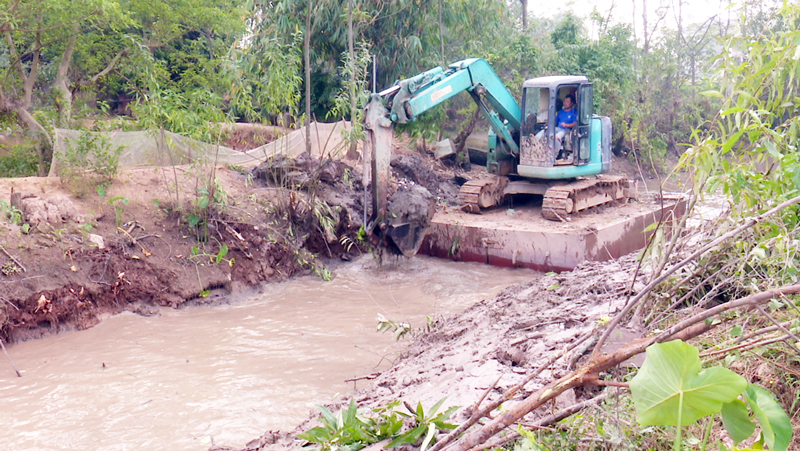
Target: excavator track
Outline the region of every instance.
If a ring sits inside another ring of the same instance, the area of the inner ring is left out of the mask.
[[[550,220],[563,221],[570,215],[596,206],[629,199],[636,197],[636,182],[622,176],[599,176],[591,178],[583,179],[570,183],[551,187],[545,192],[542,209],[542,216]]]
[[[497,204],[502,198],[505,187],[508,183],[508,178],[495,176],[476,180],[470,180],[463,184],[459,192],[459,200],[461,201],[463,210],[472,213],[479,213],[481,209],[489,208]]]

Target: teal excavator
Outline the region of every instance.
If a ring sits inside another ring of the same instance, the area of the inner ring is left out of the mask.
[[[593,114],[593,87],[585,76],[548,76],[527,80],[522,84],[521,107],[487,62],[482,59],[467,59],[451,64],[447,70],[438,67],[404,80],[377,94],[373,94],[366,108],[364,121],[365,135],[364,156],[371,159],[373,212],[368,228],[375,235],[408,257],[417,252],[427,230],[428,221],[405,218],[399,222],[393,212],[387,213],[391,152],[394,124],[411,122],[420,114],[464,91],[470,95],[489,122],[487,164],[488,176],[467,182],[461,187],[459,198],[465,210],[475,213],[498,204],[506,196],[517,194],[543,195],[542,215],[549,220],[567,220],[569,215],[595,206],[636,197],[636,182],[621,176],[600,175],[611,169],[611,140],[612,126],[610,118]],[[577,110],[577,124],[561,138],[557,132],[556,115],[569,95]]]

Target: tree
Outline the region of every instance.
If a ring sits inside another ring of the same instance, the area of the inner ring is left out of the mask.
[[[215,36],[240,33],[242,27],[234,25],[241,15],[233,0],[184,0],[179,2],[128,0],[56,0],[44,2],[24,2],[17,0],[1,0],[0,30],[5,38],[5,48],[10,57],[9,65],[0,68],[3,80],[0,84],[0,114],[13,117],[22,127],[35,133],[39,140],[40,174],[44,174],[52,156],[52,138],[43,120],[48,109],[57,111],[53,121],[57,126],[68,127],[72,116],[74,94],[79,90],[98,90],[100,82],[110,84],[121,78],[130,89],[145,89],[138,68],[127,67],[122,63],[130,63],[136,48],[146,49],[160,64],[161,81],[183,87],[207,85],[214,66],[207,63],[216,57],[213,45]],[[52,85],[55,95],[50,99],[45,94]]]

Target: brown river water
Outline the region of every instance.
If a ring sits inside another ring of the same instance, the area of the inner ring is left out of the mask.
[[[389,333],[376,333],[378,312],[390,320],[408,322],[414,328],[424,327],[428,318],[456,313],[478,301],[496,296],[504,287],[536,277],[535,272],[452,262],[425,257],[397,260],[378,266],[369,255],[335,269],[333,282],[307,277],[265,287],[259,291],[230,298],[229,304],[210,307],[200,306],[178,310],[162,309],[162,316],[146,318],[127,313],[106,319],[94,328],[7,346],[23,377],[18,379],[4,356],[0,356],[0,450],[91,450],[95,451],[206,450],[214,443],[241,447],[267,430],[291,429],[308,416],[308,412],[338,395],[351,393],[355,383],[343,381],[389,367],[404,344],[395,342]]]

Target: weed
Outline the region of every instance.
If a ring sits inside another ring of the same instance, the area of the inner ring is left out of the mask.
[[[455,425],[446,422],[458,407],[451,407],[442,413],[437,413],[446,398],[439,400],[426,414],[420,402],[415,409],[406,404],[409,414],[395,410],[400,405],[399,401],[390,402],[386,407],[373,410],[374,416],[366,416],[359,413],[355,402],[351,399],[347,408],[340,410],[335,414],[323,406],[319,406],[322,416],[322,426],[314,428],[297,436],[318,445],[317,450],[322,451],[344,450],[355,451],[385,439],[394,439],[386,448],[391,448],[405,444],[412,444],[421,441],[420,451],[424,451],[434,440],[434,436],[437,431],[454,429]],[[403,427],[403,418],[411,419],[411,429],[399,434]]]
[[[115,211],[115,219],[116,227],[120,227],[123,223],[123,216],[125,208],[129,203],[129,200],[126,198],[121,196],[117,196],[108,200],[108,204],[114,207]]]
[[[119,157],[125,146],[113,147],[110,141],[100,133],[82,133],[77,140],[66,140],[67,148],[63,154],[58,155],[58,170],[61,180],[75,196],[82,196],[95,187],[102,186],[104,190],[113,180],[119,170]]]
[[[5,177],[19,177],[36,176],[38,171],[38,165],[39,161],[37,151],[29,146],[17,145],[13,145],[10,153],[0,157],[0,173]]]
[[[381,434],[382,430],[388,432],[393,428],[380,428],[374,419],[367,418],[359,414],[355,402],[352,398],[347,408],[340,410],[335,414],[323,406],[318,406],[322,414],[322,426],[313,428],[307,432],[298,434],[298,437],[318,445],[317,449],[321,451],[356,451],[372,443],[376,443],[382,439]],[[393,423],[399,429],[402,424],[402,420],[398,420]]]
[[[186,258],[194,263],[198,279],[198,282],[201,290],[198,297],[206,297],[210,294],[209,290],[203,288],[203,284],[198,267],[202,264],[200,260],[208,259],[208,262],[212,264],[219,264],[224,262],[232,268],[235,263],[235,258],[226,258],[229,252],[229,247],[224,243],[219,243],[219,251],[215,254],[203,253],[198,246],[193,246],[191,250],[191,255]]]
[[[8,202],[0,200],[0,215],[11,223],[19,225],[22,223],[23,217],[23,212],[17,208],[10,205]]]
[[[410,418],[414,421],[414,425],[412,429],[395,438],[386,448],[390,448],[405,444],[414,444],[424,437],[420,446],[420,451],[425,451],[429,445],[433,444],[435,433],[440,430],[451,430],[456,428],[455,424],[447,423],[448,418],[459,408],[457,406],[453,406],[441,413],[437,413],[446,399],[442,397],[426,414],[420,401],[418,403],[416,409],[412,409],[410,405],[403,403],[411,415],[400,412],[398,414]]]
[[[406,323],[397,322],[390,320],[386,319],[382,314],[378,313],[378,319],[377,332],[387,332],[392,331],[395,340],[398,340],[404,336],[412,330],[410,324]]]
[[[0,270],[5,276],[9,276],[20,273],[22,269],[18,267],[13,261],[8,261],[10,262],[5,263]]]

